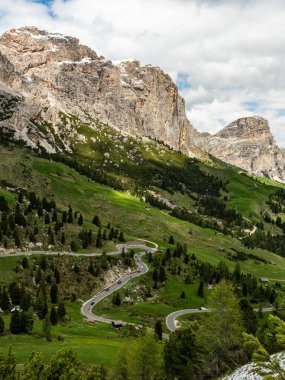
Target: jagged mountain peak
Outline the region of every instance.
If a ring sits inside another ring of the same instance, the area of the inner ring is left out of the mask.
[[[258,175],[269,177],[275,180],[285,182],[285,158],[284,151],[278,147],[270,129],[268,121],[264,118],[259,116],[241,118],[231,123],[214,135],[204,134],[200,134],[196,141],[197,145],[202,149],[226,162]]]
[[[14,129],[16,134],[33,146],[40,145],[50,151],[59,150],[55,138],[52,145],[39,131],[39,124],[43,130],[49,124],[55,134],[65,135],[64,145],[68,148],[68,140],[71,130],[59,131],[60,119],[61,112],[83,119],[87,114],[93,118],[103,122],[125,134],[150,137],[162,141],[174,149],[199,158],[205,158],[205,152],[249,171],[285,181],[285,152],[278,148],[272,135],[267,121],[261,117],[250,117],[238,119],[213,136],[208,134],[196,132],[186,116],[184,99],[180,96],[177,87],[170,77],[158,67],[150,65],[142,65],[139,61],[132,59],[112,63],[87,46],[80,44],[79,39],[56,33],[52,33],[33,27],[24,27],[17,29],[13,29],[0,36],[0,80],[1,98],[5,97],[4,89],[11,88],[6,94],[17,93],[20,101],[15,102],[15,112],[9,111],[9,118],[0,121],[0,127]]]
[[[240,118],[234,121],[225,127],[214,136],[224,138],[228,138],[251,139],[268,137],[273,138],[269,125],[268,120],[260,116],[254,116],[248,117]]]
[[[180,150],[187,154],[194,155],[191,151],[191,144],[193,129],[190,123],[186,117],[184,100],[179,95],[177,87],[170,77],[159,68],[151,65],[142,65],[136,60],[127,60],[118,64],[114,64],[97,55],[92,49],[79,43],[78,39],[55,33],[51,33],[32,27],[26,27],[5,32],[0,38],[0,66],[9,63],[16,77],[9,78],[6,73],[2,75],[0,70],[0,81],[7,85],[20,91],[25,99],[25,116],[15,124],[20,128],[25,129],[24,125],[28,121],[37,119],[38,115],[45,117],[47,122],[57,123],[59,110],[80,117],[86,111],[94,118],[98,119],[123,132],[131,135],[146,136],[163,141],[176,150]],[[48,111],[43,115],[41,110],[48,107]]]

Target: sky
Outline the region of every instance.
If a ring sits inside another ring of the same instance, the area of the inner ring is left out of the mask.
[[[275,138],[280,146],[285,148],[285,0],[279,0],[44,0],[0,0],[0,34],[12,28],[30,25],[53,32],[57,32],[78,37],[82,43],[90,46],[98,53],[111,60],[138,59],[143,64],[152,64],[160,67],[173,78],[186,102],[187,115],[193,126],[199,130],[214,133],[239,117],[258,115],[267,118]]]

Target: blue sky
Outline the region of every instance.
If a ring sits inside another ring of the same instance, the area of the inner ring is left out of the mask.
[[[12,0],[0,0],[0,32],[4,32],[10,28],[31,25],[54,32],[58,32],[78,37],[82,43],[86,44],[110,60],[122,60],[126,58],[136,58],[144,64],[152,64],[160,67],[173,78],[185,99],[187,114],[192,124],[199,130],[214,133],[237,118],[252,115],[260,115],[268,119],[275,137],[280,145],[285,147],[285,72],[284,68],[285,56],[285,0],[119,0]]]

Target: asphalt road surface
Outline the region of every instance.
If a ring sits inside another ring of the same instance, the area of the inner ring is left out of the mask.
[[[93,308],[100,302],[114,292],[125,286],[127,282],[148,272],[148,266],[140,259],[147,253],[157,251],[158,245],[150,241],[142,240],[141,242],[137,241],[135,243],[117,244],[117,251],[105,253],[108,255],[118,255],[122,254],[123,249],[134,249],[138,248],[143,250],[141,252],[134,255],[134,259],[137,265],[137,269],[119,279],[114,283],[101,291],[88,300],[84,302],[81,308],[81,312],[88,320],[102,322],[111,324],[112,319],[96,316],[93,312]],[[63,252],[41,251],[31,251],[29,252],[23,252],[0,254],[0,258],[3,257],[28,256],[36,254],[41,254],[61,256],[62,255],[73,256],[96,257],[101,256],[101,253],[93,253],[85,254],[73,252]],[[203,308],[199,309],[187,309],[175,311],[166,317],[166,327],[172,332],[176,330],[179,327],[176,318],[177,318],[183,315],[210,312],[212,311],[210,309]],[[274,310],[274,307],[262,308],[262,312],[270,312]],[[153,247],[148,247],[145,243],[152,243]],[[164,339],[168,337],[168,334],[163,334]],[[127,322],[121,321],[125,324],[129,324]],[[258,312],[257,308],[254,312]]]
[[[189,309],[179,310],[174,312],[170,314],[166,317],[166,323],[167,327],[171,332],[175,331],[178,327],[178,324],[176,318],[177,318],[183,315],[190,314],[195,314],[200,313],[211,312],[212,310],[204,308],[200,309]],[[267,307],[269,308],[264,308],[263,307],[262,312],[270,312],[274,310],[274,308],[273,307]],[[260,310],[258,309],[254,309],[255,312],[257,312]]]
[[[81,312],[88,320],[92,321],[96,321],[108,323],[112,323],[112,320],[103,317],[97,316],[92,311],[95,306],[104,299],[127,284],[131,280],[144,274],[148,272],[148,267],[141,259],[143,255],[147,252],[152,252],[156,249],[150,248],[145,246],[144,249],[146,250],[134,255],[134,259],[137,265],[137,269],[134,271],[124,276],[119,279],[114,283],[100,292],[96,294],[91,298],[88,301],[84,302],[81,308]],[[132,246],[128,246],[128,248],[135,248]],[[127,324],[124,321],[123,324]]]

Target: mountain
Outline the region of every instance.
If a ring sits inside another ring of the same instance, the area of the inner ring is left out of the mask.
[[[270,130],[267,120],[261,117],[247,117],[236,120],[214,135],[206,134],[197,135],[195,142],[200,148],[224,161],[253,173],[271,178],[278,181],[285,181],[285,152],[278,147]]]
[[[96,120],[105,123],[125,135],[134,136],[142,136],[161,141],[168,146],[189,156],[205,159],[205,152],[245,170],[284,182],[285,151],[278,148],[265,119],[256,117],[239,119],[231,124],[215,135],[200,133],[194,129],[186,116],[184,100],[178,93],[178,89],[169,76],[159,68],[151,65],[142,65],[134,59],[118,62],[112,62],[97,54],[90,48],[79,43],[78,39],[55,33],[51,33],[32,27],[26,27],[18,29],[13,29],[0,36],[0,126],[3,130],[14,133],[14,138],[23,140],[32,147],[40,147],[50,153],[67,151],[73,152],[73,141],[82,142],[85,138],[76,129],[75,119],[87,122]]]
[[[30,145],[39,143],[52,152],[60,147],[55,144],[47,144],[39,138],[35,140],[35,122],[42,120],[47,120],[55,126],[58,121],[58,112],[61,111],[79,116],[85,116],[85,110],[92,116],[127,134],[148,136],[154,139],[162,140],[175,149],[191,155],[190,146],[193,129],[185,114],[184,100],[179,96],[177,88],[169,76],[160,69],[151,65],[141,66],[138,61],[131,60],[115,64],[100,57],[88,47],[81,45],[76,38],[45,32],[32,27],[14,29],[2,35],[0,39],[0,60],[1,64],[0,79],[4,84],[19,92],[22,97],[21,103],[17,108],[17,112],[4,126],[15,124],[17,129]]]

